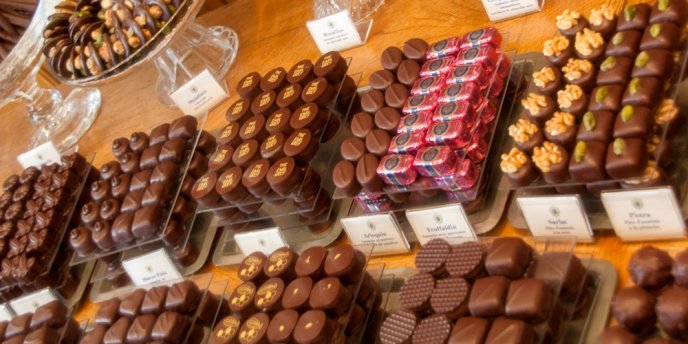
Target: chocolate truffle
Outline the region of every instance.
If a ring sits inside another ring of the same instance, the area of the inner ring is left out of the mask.
[[[636,138],[616,138],[608,147],[605,168],[609,176],[616,179],[621,179],[635,177],[641,174],[647,163],[647,153],[644,140]]]
[[[660,328],[670,336],[674,338],[679,338],[685,341],[688,337],[685,330],[688,326],[688,289],[677,285],[673,285],[663,290],[657,299],[655,310]]]
[[[507,177],[511,186],[518,187],[528,185],[538,177],[538,173],[535,168],[533,163],[529,157],[523,152],[516,148],[512,148],[508,153],[501,155],[500,169]]]
[[[506,300],[505,314],[509,317],[533,323],[540,323],[546,320],[549,316],[555,301],[554,296],[549,286],[545,284],[542,280],[529,278],[512,281],[510,284]]]
[[[119,206],[120,208],[119,202],[115,199],[106,199],[101,205],[99,214],[101,219],[107,221],[112,221],[119,213]]]
[[[352,118],[351,123],[351,130],[354,136],[364,139],[368,134],[371,131],[375,128],[374,120],[372,116],[368,113],[364,112],[360,112],[355,114]]]
[[[532,159],[535,165],[541,172],[545,181],[551,184],[556,184],[564,182],[568,177],[568,166],[569,156],[567,151],[561,146],[555,143],[545,141],[542,146],[534,148]]]
[[[611,6],[607,4],[602,4],[600,7],[592,10],[589,17],[589,22],[590,28],[594,31],[599,32],[606,38],[607,38],[616,31],[616,27],[617,19],[615,14],[616,10]]]
[[[532,327],[526,323],[520,320],[501,318],[497,318],[492,324],[484,344],[518,344],[535,343],[536,335]]]
[[[399,301],[402,307],[417,314],[424,314],[431,308],[430,299],[435,286],[435,281],[431,274],[425,273],[419,273],[408,278],[402,286],[399,292]]]
[[[260,310],[266,312],[271,312],[279,310],[281,307],[281,302],[285,286],[284,281],[279,278],[270,278],[261,285],[256,291],[253,300],[254,305]]]
[[[94,242],[101,250],[105,251],[109,250],[115,246],[115,242],[113,239],[110,226],[108,223],[102,221],[98,221],[93,225],[93,229],[91,235]]]
[[[531,153],[535,146],[540,146],[544,141],[544,137],[543,133],[536,124],[527,119],[521,118],[516,123],[509,126],[508,131],[509,135],[513,139],[515,144],[518,149]]]
[[[239,130],[239,136],[242,140],[246,141],[251,139],[255,139],[259,141],[263,140],[267,136],[267,132],[264,128],[266,120],[264,115],[255,115],[254,116],[247,118],[245,122],[242,125]]]
[[[121,166],[119,162],[115,161],[111,161],[101,166],[100,171],[101,179],[109,181],[113,176],[121,174]]]
[[[543,50],[543,54],[547,59],[551,63],[555,66],[561,67],[565,65],[569,59],[573,56],[573,46],[568,38],[561,36],[557,36],[544,42]]]
[[[402,50],[405,58],[414,60],[421,61],[421,62],[425,60],[425,54],[429,47],[428,43],[422,39],[418,38],[412,38],[403,43]]]
[[[575,123],[575,119],[573,115],[566,112],[555,112],[551,119],[545,122],[544,135],[547,140],[565,147],[571,147],[575,141],[575,138],[577,130]]]
[[[93,241],[92,242],[90,231],[85,227],[78,227],[71,230],[69,239],[70,241],[70,246],[76,251],[79,256],[86,256],[90,254],[95,251],[97,247]]]
[[[130,148],[134,151],[139,153],[143,152],[143,150],[149,146],[149,138],[147,134],[140,132],[136,132],[131,134],[129,141]]]
[[[539,70],[540,71],[533,72],[532,78],[535,85],[540,93],[551,96],[555,94],[558,89],[559,89],[563,82],[562,76],[560,71],[555,68],[550,66],[546,66]]]
[[[637,285],[650,290],[659,290],[672,280],[671,272],[673,261],[666,251],[661,250],[652,246],[644,246],[634,253],[629,262],[627,268],[629,272],[631,280]]]
[[[621,99],[624,91],[624,87],[619,85],[607,85],[603,86],[599,86],[593,90],[588,107],[589,111],[605,111],[616,112],[621,109]]]
[[[292,84],[299,84],[304,85],[316,77],[313,71],[313,64],[309,59],[305,59],[296,63],[287,73],[287,81]]]
[[[401,62],[397,70],[396,76],[398,81],[402,84],[408,87],[412,87],[415,81],[420,77],[420,73],[421,67],[419,63],[414,60],[409,59]],[[369,112],[374,112],[373,110]]]
[[[448,318],[444,315],[439,314],[435,314],[422,320],[417,325],[412,337],[412,343],[423,344],[444,343],[448,339],[451,329],[451,325]]]
[[[605,50],[605,44],[604,37],[598,32],[586,28],[576,34],[575,39],[575,49],[576,55],[580,58],[586,59],[598,63],[602,57]]]
[[[611,306],[614,316],[618,322],[626,328],[635,333],[641,334],[645,334],[653,331],[655,327],[656,317],[654,309],[656,301],[655,296],[646,291],[642,288],[637,286],[627,287],[622,289],[614,295]]]
[[[390,46],[383,50],[380,60],[382,66],[385,70],[390,71],[396,71],[400,64],[405,58],[403,52],[398,48],[394,46]]]
[[[582,16],[580,12],[573,10],[566,9],[564,12],[556,17],[556,25],[562,35],[569,37],[573,37],[579,32],[583,30],[588,25],[588,21]]]
[[[533,121],[540,124],[544,124],[548,120],[549,120],[556,110],[556,104],[554,100],[548,96],[534,93],[530,93],[527,97],[521,100],[521,104],[525,110],[526,115]]]
[[[129,146],[129,140],[125,138],[118,138],[112,141],[112,154],[117,158],[121,157],[125,152],[131,151],[131,148]]]
[[[586,183],[601,180],[606,177],[605,170],[605,161],[607,145],[603,142],[589,141],[577,141],[569,163],[569,174],[574,181]]]
[[[485,267],[489,275],[500,275],[512,278],[518,278],[523,275],[530,262],[532,252],[532,248],[521,239],[516,237],[504,237],[495,239],[492,243],[487,255],[485,262]]]

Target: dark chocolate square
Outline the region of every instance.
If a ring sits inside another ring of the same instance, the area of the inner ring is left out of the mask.
[[[640,31],[618,31],[611,39],[606,49],[606,55],[609,56],[624,57],[633,58],[638,54],[640,42],[642,35]]]
[[[129,328],[131,324],[131,319],[128,317],[120,317],[105,333],[103,339],[103,343],[126,343],[126,338]]]
[[[159,162],[158,158],[162,149],[162,145],[154,145],[156,146],[151,146],[147,148],[142,152],[140,162],[140,170],[150,169],[154,168]]]
[[[651,11],[650,4],[640,4],[626,5],[618,19],[617,24],[617,31],[637,30],[642,31],[648,25]]]
[[[506,303],[505,312],[507,317],[521,320],[533,323],[539,323],[545,321],[548,317],[554,303],[554,296],[548,285],[542,280],[530,278],[518,280],[510,282]]]
[[[494,321],[491,326],[484,344],[515,344],[534,343],[536,339],[535,332],[532,326],[520,320],[504,318],[499,318]]]
[[[140,308],[146,293],[145,289],[138,288],[129,294],[129,295],[122,299],[119,308],[119,312],[120,316],[132,318],[136,317],[140,312]]]
[[[634,62],[634,66],[632,72],[632,77],[656,77],[662,80],[667,80],[672,76],[674,65],[673,55],[669,50],[655,49],[650,50],[641,51],[637,56]]]
[[[141,309],[141,313],[146,314],[158,314],[163,312],[166,299],[169,287],[165,285],[151,288],[147,291],[142,304]]]
[[[127,194],[123,201],[120,209],[122,213],[133,212],[141,208],[141,201],[145,190],[136,190]]]
[[[630,138],[626,139],[618,138],[608,145],[605,167],[608,175],[615,179],[622,179],[640,176],[647,163],[648,157],[645,141],[637,138]]]
[[[675,50],[678,45],[680,37],[680,28],[674,23],[667,22],[665,23],[657,23],[649,25],[645,30],[642,37],[640,45],[640,50],[659,49]]]
[[[605,169],[605,161],[607,145],[606,142],[596,141],[579,141],[570,159],[569,166],[569,173],[572,179],[578,182],[582,182],[586,183],[600,180],[606,178]]]
[[[108,300],[101,303],[95,317],[95,323],[109,326],[113,324],[119,316],[119,308],[121,301],[119,298],[113,298]]]
[[[43,326],[56,327],[60,327],[65,324],[67,320],[68,310],[66,306],[59,300],[55,300],[37,308],[31,320],[31,328],[36,329]]]
[[[129,213],[124,213],[118,216],[114,221],[111,228],[111,235],[113,239],[116,243],[126,243],[134,239],[132,232],[132,224],[134,217],[134,213],[128,212]]]
[[[630,76],[633,65],[633,58],[620,56],[619,57],[613,56],[609,56],[601,63],[599,71],[597,75],[597,86],[615,84],[624,85],[628,83],[630,79]]]
[[[629,105],[653,108],[660,102],[663,91],[663,84],[659,79],[652,77],[645,77],[641,78],[633,78],[626,88],[622,101],[622,105]]]
[[[178,138],[189,139],[193,136],[196,130],[197,126],[197,120],[195,117],[188,115],[175,119],[170,126],[168,135],[170,139]]]
[[[635,138],[646,139],[651,135],[653,119],[650,109],[645,107],[638,107],[627,105],[622,110],[616,118],[614,126],[613,135],[616,138]]]
[[[588,111],[607,111],[616,112],[621,109],[621,102],[624,91],[624,86],[620,85],[606,85],[604,86],[599,86],[594,89],[591,94],[588,106]]]
[[[149,146],[154,146],[162,144],[168,140],[170,125],[169,123],[164,123],[154,128],[151,132],[149,136]]]
[[[149,185],[146,189],[141,200],[142,207],[153,206],[159,207],[164,206],[169,196],[169,183],[158,183]]]
[[[158,318],[154,326],[152,333],[152,339],[167,342],[175,342],[179,340],[187,330],[189,326],[189,321],[186,316],[176,312],[169,312],[169,311],[161,314]]]
[[[171,161],[177,163],[181,163],[186,149],[187,140],[180,138],[170,139],[164,143],[159,156],[159,161],[162,162],[167,161]]]
[[[138,190],[143,190],[149,185],[151,177],[153,170],[143,170],[134,174],[129,187],[130,192]]]
[[[151,334],[154,326],[157,319],[157,316],[153,314],[146,314],[137,316],[132,323],[127,333],[127,343],[136,344],[144,344],[150,342],[151,338]]]
[[[500,316],[504,314],[506,298],[509,286],[509,280],[502,276],[491,276],[477,279],[474,283],[469,296],[468,307],[472,316],[481,317],[493,317]]]
[[[523,274],[529,265],[532,253],[532,248],[521,239],[517,237],[504,237],[495,239],[492,243],[488,252],[485,262],[485,267],[489,275],[493,276],[496,275],[505,276],[511,278],[520,278]]]
[[[149,236],[155,233],[159,230],[162,223],[162,211],[160,207],[154,206],[147,206],[149,207],[144,207],[136,211],[134,217],[132,225],[132,233],[137,238],[141,238]]]
[[[652,10],[650,16],[650,23],[656,23],[671,22],[676,24],[680,27],[683,27],[686,21],[686,3],[682,0],[671,0],[667,1],[658,1],[652,6]]]
[[[489,329],[490,323],[487,319],[475,317],[467,317],[460,317],[454,326],[450,335],[449,343],[483,343],[487,335]]]
[[[150,177],[150,184],[161,183],[171,183],[178,177],[180,168],[178,164],[169,161],[165,161],[158,165],[153,169],[153,173]]]
[[[191,281],[185,281],[176,283],[170,287],[165,304],[166,311],[172,311],[179,312],[183,314],[191,314],[197,307],[197,302],[200,295],[199,287]]]

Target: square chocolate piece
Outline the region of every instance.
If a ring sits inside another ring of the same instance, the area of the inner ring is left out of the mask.
[[[151,335],[153,340],[156,340],[166,342],[174,342],[179,341],[187,330],[189,326],[189,321],[186,316],[176,312],[172,312],[168,311],[161,314],[158,318],[155,324]]]
[[[499,318],[492,323],[485,344],[523,344],[534,343],[536,339],[535,332],[531,325],[528,324],[523,321],[515,319]]]
[[[147,343],[151,341],[151,335],[152,331],[157,319],[157,315],[151,314],[144,314],[136,317],[129,328],[126,338],[128,343],[135,344],[143,344]]]
[[[159,156],[162,149],[163,145],[154,145],[156,146],[151,146],[145,149],[141,155],[140,162],[140,166],[139,166],[141,170],[152,169],[159,164]]]
[[[662,80],[666,80],[670,79],[673,72],[674,64],[673,55],[670,51],[661,49],[655,49],[651,50],[641,51],[637,56],[634,62],[634,66],[632,72],[632,77],[656,77]]]
[[[500,316],[504,314],[506,298],[509,286],[509,280],[502,276],[481,277],[475,281],[471,290],[468,302],[468,307],[472,316],[489,318]]]
[[[605,161],[607,145],[606,142],[596,141],[578,141],[569,162],[569,173],[572,179],[578,182],[586,183],[600,180],[606,178],[605,169]]]
[[[625,139],[621,138],[617,138],[608,146],[605,167],[608,175],[615,179],[622,179],[636,177],[641,175],[647,163],[648,157],[645,141],[638,138],[631,138]]]
[[[141,208],[141,201],[145,190],[134,190],[136,191],[129,192],[123,201],[120,209],[122,213],[134,212]]]
[[[167,200],[169,196],[169,183],[156,183],[148,186],[145,191],[141,200],[142,207],[152,206],[161,207],[165,205]]]
[[[169,139],[181,138],[185,139],[189,139],[194,136],[198,122],[196,118],[189,115],[185,115],[174,120],[170,125],[169,131],[168,133]]]
[[[143,170],[134,174],[130,183],[129,188],[130,192],[139,190],[143,190],[149,185],[151,177],[153,170]]]
[[[527,278],[510,282],[506,303],[505,314],[510,318],[518,319],[532,323],[541,323],[547,319],[554,304],[554,296],[552,291],[544,281],[538,279]]]
[[[607,85],[596,87],[592,92],[588,106],[588,111],[605,111],[618,112],[621,108],[621,102],[625,87],[621,85]]]
[[[154,168],[151,176],[150,177],[150,184],[163,183],[171,183],[178,177],[180,169],[179,165],[170,161],[166,161],[158,165]]]
[[[532,248],[520,238],[516,237],[505,237],[496,239],[492,242],[485,261],[485,267],[489,275],[494,276],[505,276],[512,279],[519,278],[524,274],[530,262],[532,254]]]
[[[160,207],[154,206],[147,206],[136,211],[134,217],[132,225],[132,232],[135,238],[141,238],[149,236],[155,233],[160,229],[162,222],[162,211]]]
[[[147,291],[142,304],[141,309],[141,314],[158,314],[163,312],[165,308],[164,307],[169,287],[165,285],[151,288]]]
[[[669,0],[665,1],[657,1],[652,7],[649,23],[656,23],[671,22],[676,24],[680,27],[683,27],[686,21],[686,12],[688,11],[685,1],[679,0]]]
[[[633,59],[629,57],[621,57],[609,56],[601,63],[599,71],[597,75],[597,85],[599,86],[616,84],[621,85],[626,85],[629,81],[631,72],[633,65]]]
[[[460,317],[454,326],[450,335],[449,343],[463,343],[467,344],[472,343],[483,343],[487,335],[490,324],[487,319],[475,317]]]
[[[120,316],[132,318],[136,317],[140,312],[140,308],[146,293],[147,292],[143,289],[140,288],[135,290],[122,300],[119,306],[119,312]]]
[[[600,141],[606,143],[610,141],[612,137],[612,132],[615,116],[612,112],[604,111],[593,112],[589,111],[583,115],[581,123],[578,128],[578,132],[576,138],[579,141]]]
[[[648,26],[651,10],[650,4],[639,4],[627,5],[624,7],[622,15],[619,16],[617,23],[617,31],[622,31],[627,32],[631,30],[637,30],[642,31]]]
[[[185,281],[176,283],[170,287],[165,304],[166,311],[172,311],[179,312],[183,314],[192,314],[198,306],[197,302],[201,294],[198,286],[194,283],[190,281]]]
[[[181,138],[177,138],[166,141],[163,145],[159,157],[159,162],[171,161],[177,163],[181,163],[185,153],[186,149],[186,145],[187,141]]]
[[[62,327],[67,321],[68,309],[60,300],[55,300],[37,308],[32,318],[30,327],[35,330],[43,326],[56,327]]]
[[[121,301],[119,298],[113,298],[108,300],[101,303],[95,317],[95,323],[98,324],[110,326],[116,321],[119,316],[119,308]]]
[[[634,78],[629,82],[624,94],[622,101],[622,105],[645,106],[643,107],[653,108],[660,102],[663,90],[663,84],[659,79],[652,77],[645,77],[641,78]]]
[[[642,35],[641,32],[633,30],[634,31],[619,31],[611,38],[610,42],[607,46],[606,51],[606,56],[624,57],[633,58],[639,53],[639,47]]]
[[[638,107],[627,105],[622,110],[616,118],[613,133],[614,138],[634,138],[647,139],[652,133],[653,118],[650,109],[645,107]]]
[[[103,343],[126,343],[126,338],[129,328],[131,324],[131,319],[128,317],[120,317],[105,333],[103,339]]]
[[[680,37],[680,28],[674,23],[667,22],[665,23],[658,23],[652,24],[646,28],[642,37],[640,45],[640,50],[658,49],[675,50],[678,45]]]
[[[170,123],[164,123],[154,128],[151,132],[149,136],[149,143],[150,147],[162,144],[169,139],[168,138],[170,127]]]

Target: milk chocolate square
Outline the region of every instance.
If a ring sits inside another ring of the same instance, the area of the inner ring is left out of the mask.
[[[611,38],[610,42],[607,46],[606,51],[607,56],[623,57],[634,58],[638,54],[640,42],[642,35],[640,31],[619,31]]]
[[[600,180],[606,178],[605,169],[605,161],[607,145],[606,142],[596,141],[578,141],[569,162],[569,173],[572,179],[578,182],[582,182],[586,183]]]
[[[541,323],[547,319],[554,304],[554,296],[552,291],[547,284],[540,279],[527,278],[510,282],[505,311],[507,317],[521,320],[533,323]]]
[[[663,23],[658,23],[652,24],[646,28],[643,34],[640,45],[640,50],[659,49],[675,50],[678,45],[680,38],[680,29],[676,24],[668,22]]]
[[[650,109],[645,107],[639,107],[627,105],[622,110],[616,118],[614,126],[613,135],[616,138],[634,138],[647,139],[652,132],[652,128],[653,118]]]
[[[656,77],[662,80],[669,80],[673,72],[674,64],[673,55],[671,51],[660,49],[649,50],[641,51],[637,56],[634,62],[634,66],[632,72],[632,77]]]
[[[618,85],[606,85],[604,86],[599,86],[594,89],[591,94],[588,106],[588,111],[607,111],[616,112],[621,109],[621,102],[624,91],[624,86]]]
[[[529,265],[533,249],[520,238],[516,237],[504,237],[495,239],[492,243],[487,255],[485,262],[485,267],[489,275],[494,276],[494,275],[505,276],[512,279],[521,277]]]
[[[584,114],[577,133],[576,140],[581,141],[600,141],[606,144],[611,139],[614,122],[616,116],[614,113],[606,111],[601,111],[591,112],[589,111]]]
[[[599,71],[597,75],[597,84],[598,86],[615,84],[624,85],[628,83],[630,79],[630,76],[633,65],[633,59],[629,57],[621,57],[609,56],[601,63]]]
[[[491,276],[477,279],[474,283],[469,296],[468,307],[472,316],[483,317],[495,317],[503,315],[505,310],[505,303],[509,285],[509,280],[502,276]]]
[[[605,167],[608,175],[616,179],[622,179],[640,176],[647,163],[648,157],[645,141],[638,138],[630,138],[626,139],[618,138],[608,145]]]

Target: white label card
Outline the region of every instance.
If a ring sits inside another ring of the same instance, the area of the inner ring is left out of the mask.
[[[10,321],[14,316],[12,312],[8,306],[6,305],[8,304],[1,304],[0,307],[0,321]]]
[[[122,263],[123,267],[133,282],[137,286],[142,286],[163,281],[178,280],[183,277],[178,270],[174,262],[164,248],[159,249],[137,257],[125,260]]]
[[[324,54],[329,51],[339,51],[363,44],[362,39],[352,19],[348,10],[347,10],[319,19],[306,22],[308,29],[320,51]]]
[[[265,229],[247,232],[245,233],[238,233],[234,235],[234,239],[240,249],[245,256],[253,252],[258,251],[262,252],[268,255],[274,251],[282,247],[289,246],[278,227]]]
[[[209,111],[228,96],[224,88],[218,82],[210,72],[206,69],[198,75],[172,93],[170,96],[175,103],[185,114],[195,116]]]
[[[541,5],[540,0],[482,0],[483,5],[488,16],[491,21],[498,21],[523,15],[541,10]]]
[[[406,213],[407,218],[413,229],[420,244],[424,245],[429,241],[435,238],[443,238],[451,244],[458,244],[467,241],[476,239],[476,235],[472,226],[467,217],[461,204],[453,204],[444,206],[417,210],[408,210]]]
[[[53,301],[58,300],[52,289],[48,288],[44,288],[36,292],[14,299],[9,302],[11,307],[15,314],[19,315],[26,313],[32,313],[41,306]]]
[[[673,191],[670,187],[662,187],[640,190],[618,191],[602,192],[601,197],[602,201],[616,233],[621,239],[626,241],[643,240],[677,239],[686,237],[684,220]]]
[[[18,156],[18,160],[23,168],[27,168],[32,166],[39,167],[45,164],[54,163],[61,163],[61,156],[52,142],[48,141],[33,149],[27,152],[23,153]]]
[[[399,225],[395,218],[392,214],[379,214],[345,218],[341,218],[341,223],[349,238],[353,246],[374,245],[372,255],[384,255],[406,253],[410,251],[410,246]]]
[[[574,237],[580,242],[591,242],[593,239],[593,233],[581,201],[580,197],[576,195],[568,196],[552,196],[520,197],[516,198],[533,237]]]

